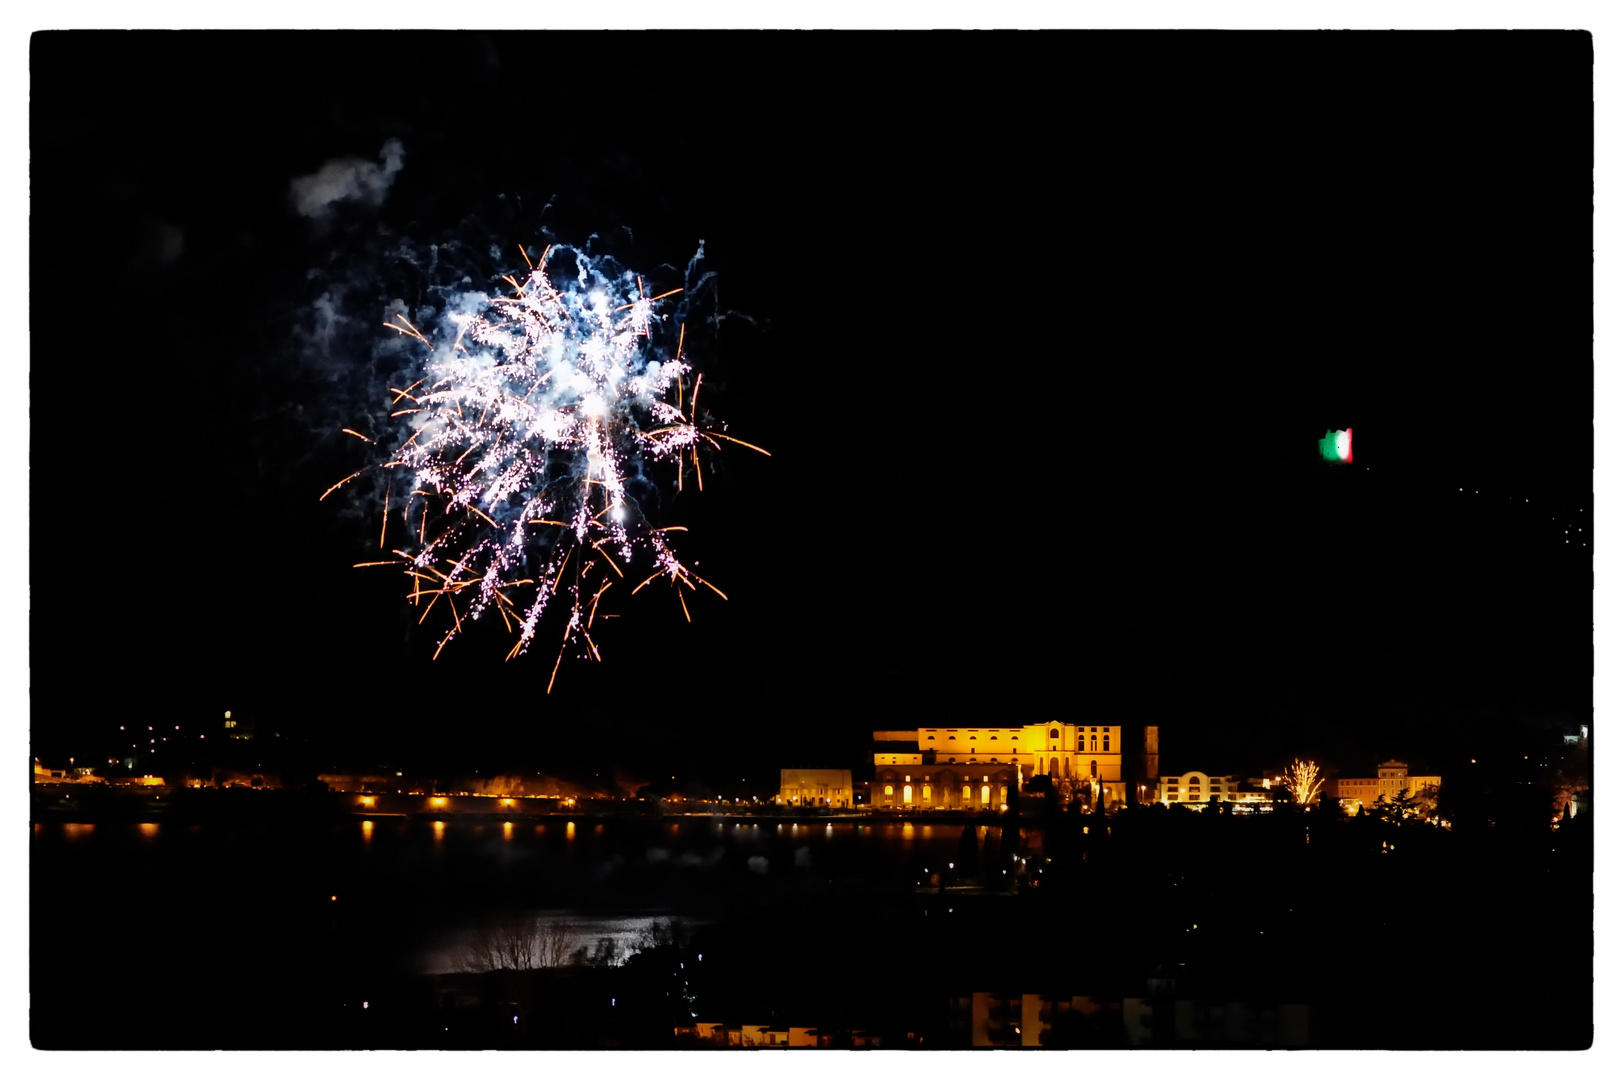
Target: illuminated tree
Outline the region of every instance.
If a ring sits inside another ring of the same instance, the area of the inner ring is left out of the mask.
[[[1390,798],[1383,796],[1377,800],[1376,811],[1377,816],[1395,822],[1413,819],[1428,820],[1435,809],[1435,797],[1429,799],[1423,794],[1411,794],[1408,789],[1404,789],[1395,796]]]
[[[1324,782],[1315,762],[1295,759],[1285,771],[1285,786],[1298,805],[1305,806],[1317,800]]]

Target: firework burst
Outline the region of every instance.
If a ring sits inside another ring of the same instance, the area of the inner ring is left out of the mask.
[[[444,341],[437,343],[401,314],[383,325],[415,342],[425,354],[416,378],[389,388],[390,417],[406,427],[386,462],[379,547],[393,557],[355,564],[359,567],[400,567],[407,580],[408,601],[422,609],[419,625],[438,612],[443,630],[434,657],[471,622],[494,609],[514,639],[508,660],[527,651],[547,610],[567,605],[568,615],[547,691],[570,648],[601,661],[593,630],[604,599],[616,586],[632,596],[658,581],[670,586],[690,622],[687,592],[725,594],[676,558],[669,539],[684,526],[658,526],[646,516],[639,492],[648,492],[655,463],[673,463],[679,490],[690,468],[701,491],[700,452],[730,443],[768,453],[714,428],[697,408],[703,379],[685,359],[683,331],[662,359],[656,341],[673,320],[657,308],[681,289],[649,296],[641,278],[565,248],[549,249],[535,263],[520,247],[529,271],[522,279],[507,276],[508,294],[462,297],[444,321]],[[546,270],[567,252],[574,255],[576,275],[560,286]],[[365,472],[364,468],[327,489],[323,499]],[[347,427],[344,432],[374,446],[373,437]],[[653,569],[635,585],[629,576]]]
[[[1316,763],[1296,758],[1285,771],[1285,786],[1297,804],[1305,806],[1315,801],[1319,796],[1324,782]]]

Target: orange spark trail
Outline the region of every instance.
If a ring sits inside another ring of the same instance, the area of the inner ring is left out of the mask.
[[[362,474],[366,470],[362,469],[344,478],[327,489],[320,497],[317,501],[323,501],[330,494],[339,487]]]
[[[768,457],[772,456],[769,452],[758,446],[735,438],[719,432],[710,432],[708,434],[737,444],[758,452]]]

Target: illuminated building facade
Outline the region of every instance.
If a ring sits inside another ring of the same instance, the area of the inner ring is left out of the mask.
[[[1119,804],[1125,796],[1120,726],[1049,723],[1009,727],[949,727],[875,731],[873,807],[884,809],[999,809],[1006,804],[1009,791],[1040,775],[1049,777],[1064,804],[1085,784],[1109,804]]]
[[[1218,802],[1232,804],[1238,809],[1272,810],[1272,792],[1240,784],[1232,775],[1213,776],[1196,770],[1180,775],[1159,777],[1155,799],[1167,805],[1189,805],[1199,809],[1208,804],[1215,798]]]
[[[849,808],[853,805],[852,770],[824,769],[782,769],[780,773],[780,790],[775,802],[779,805],[810,807]]]
[[[1377,769],[1378,775],[1372,778],[1341,778],[1326,780],[1320,798],[1340,801],[1348,811],[1366,807],[1371,808],[1383,797],[1390,802],[1406,791],[1411,796],[1434,794],[1441,785],[1441,777],[1434,775],[1409,775],[1407,763],[1396,760],[1381,762]]]
[[[252,740],[255,735],[253,724],[233,718],[231,711],[227,710],[224,715],[223,729],[226,738],[238,740]]]

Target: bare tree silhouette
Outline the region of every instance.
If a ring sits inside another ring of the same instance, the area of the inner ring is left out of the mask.
[[[556,922],[542,917],[539,913],[509,910],[489,918],[478,927],[459,965],[462,970],[470,972],[509,970],[534,970],[539,968],[560,967],[568,964],[575,945],[574,936]]]

